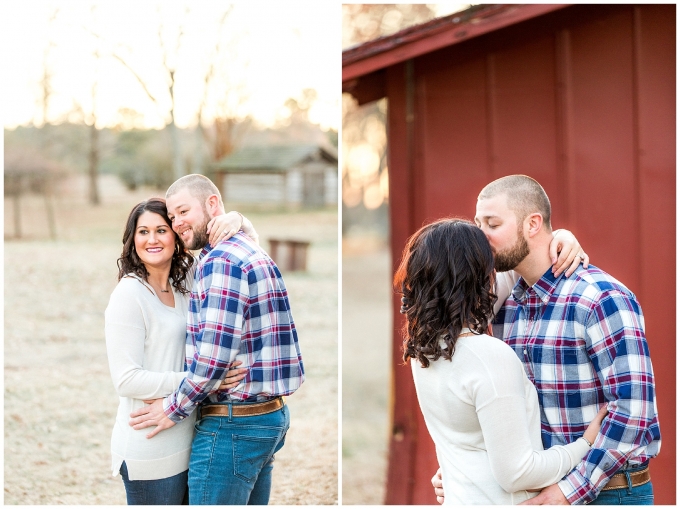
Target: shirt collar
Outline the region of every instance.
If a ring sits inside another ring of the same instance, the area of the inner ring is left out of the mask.
[[[522,304],[526,299],[526,292],[531,288],[543,303],[547,304],[562,278],[564,273],[557,277],[556,278],[552,272],[552,265],[537,282],[533,286],[529,287],[523,277],[520,277],[513,289],[512,294],[513,298],[518,304]]]
[[[212,249],[209,243],[208,243],[201,251],[198,256],[199,261],[200,260],[208,253],[212,250]]]

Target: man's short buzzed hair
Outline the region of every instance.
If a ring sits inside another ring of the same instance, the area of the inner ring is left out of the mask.
[[[214,194],[219,198],[219,202],[222,207],[224,206],[222,200],[220,191],[210,179],[200,174],[191,174],[182,177],[174,182],[168,189],[166,193],[166,199],[182,190],[187,189],[193,197],[197,198],[204,207],[208,197]]]
[[[534,179],[525,175],[510,175],[496,180],[487,185],[478,196],[478,200],[487,199],[494,197],[500,194],[506,194],[509,208],[515,212],[519,224],[521,224],[528,215],[538,212],[543,218],[543,222],[549,232],[551,231],[551,205],[548,197],[541,185]]]

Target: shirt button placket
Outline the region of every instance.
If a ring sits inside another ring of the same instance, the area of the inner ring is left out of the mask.
[[[528,350],[528,345],[529,341],[532,336],[532,332],[534,324],[534,310],[532,305],[533,303],[533,295],[528,295],[527,304],[527,323],[525,335],[524,347],[523,351],[525,360],[528,364],[529,361]]]
[[[523,351],[526,358],[528,351],[527,347],[529,339],[531,337],[531,333],[533,325],[533,319],[531,315],[530,315],[527,320],[527,324],[525,334],[524,349]]]

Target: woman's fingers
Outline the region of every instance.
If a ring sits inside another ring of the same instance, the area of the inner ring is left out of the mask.
[[[237,386],[245,377],[248,370],[247,368],[237,368],[244,363],[239,360],[233,362],[223,381],[221,383],[219,388],[222,390],[230,389]]]
[[[229,382],[243,379],[248,370],[247,368],[240,368],[238,369],[233,369],[228,372],[224,380],[225,381]]]
[[[578,267],[581,262],[581,258],[577,255],[573,260],[569,266],[568,270],[566,270],[565,275],[567,277],[571,276],[571,275]]]
[[[211,229],[209,233],[209,242],[213,248],[218,242],[222,230],[219,225],[217,225],[213,224]]]
[[[211,233],[211,230],[215,223],[215,218],[212,218],[208,223],[206,233],[209,234]]]
[[[556,262],[553,267],[554,267],[553,273],[556,277],[566,270],[570,268],[572,263],[580,249],[580,246],[577,245],[570,248],[562,248],[561,252],[560,252]]]
[[[588,267],[589,258],[587,254],[582,251],[580,251],[577,255],[572,262],[570,267],[565,274],[566,277],[570,277],[580,264],[582,264],[584,269]]]
[[[223,390],[234,388],[240,384],[240,381],[236,381],[236,382],[225,383],[221,384],[220,389]]]

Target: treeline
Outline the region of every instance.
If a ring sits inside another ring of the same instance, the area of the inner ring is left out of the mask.
[[[211,175],[211,165],[240,146],[294,143],[318,143],[338,147],[338,132],[333,130],[323,131],[319,126],[309,123],[292,123],[273,128],[259,128],[250,118],[225,126],[214,125],[211,129],[179,129],[184,173],[199,173]],[[130,190],[140,186],[152,186],[164,189],[174,180],[172,154],[172,137],[168,127],[158,130],[144,130],[98,129],[97,152],[97,174],[116,174]],[[91,127],[83,124],[62,123],[57,125],[48,124],[41,127],[18,127],[12,130],[5,129],[4,138],[6,170],[10,170],[11,163],[19,154],[24,159],[33,159],[52,162],[68,173],[88,173],[91,160]],[[225,143],[225,129],[228,137]]]

